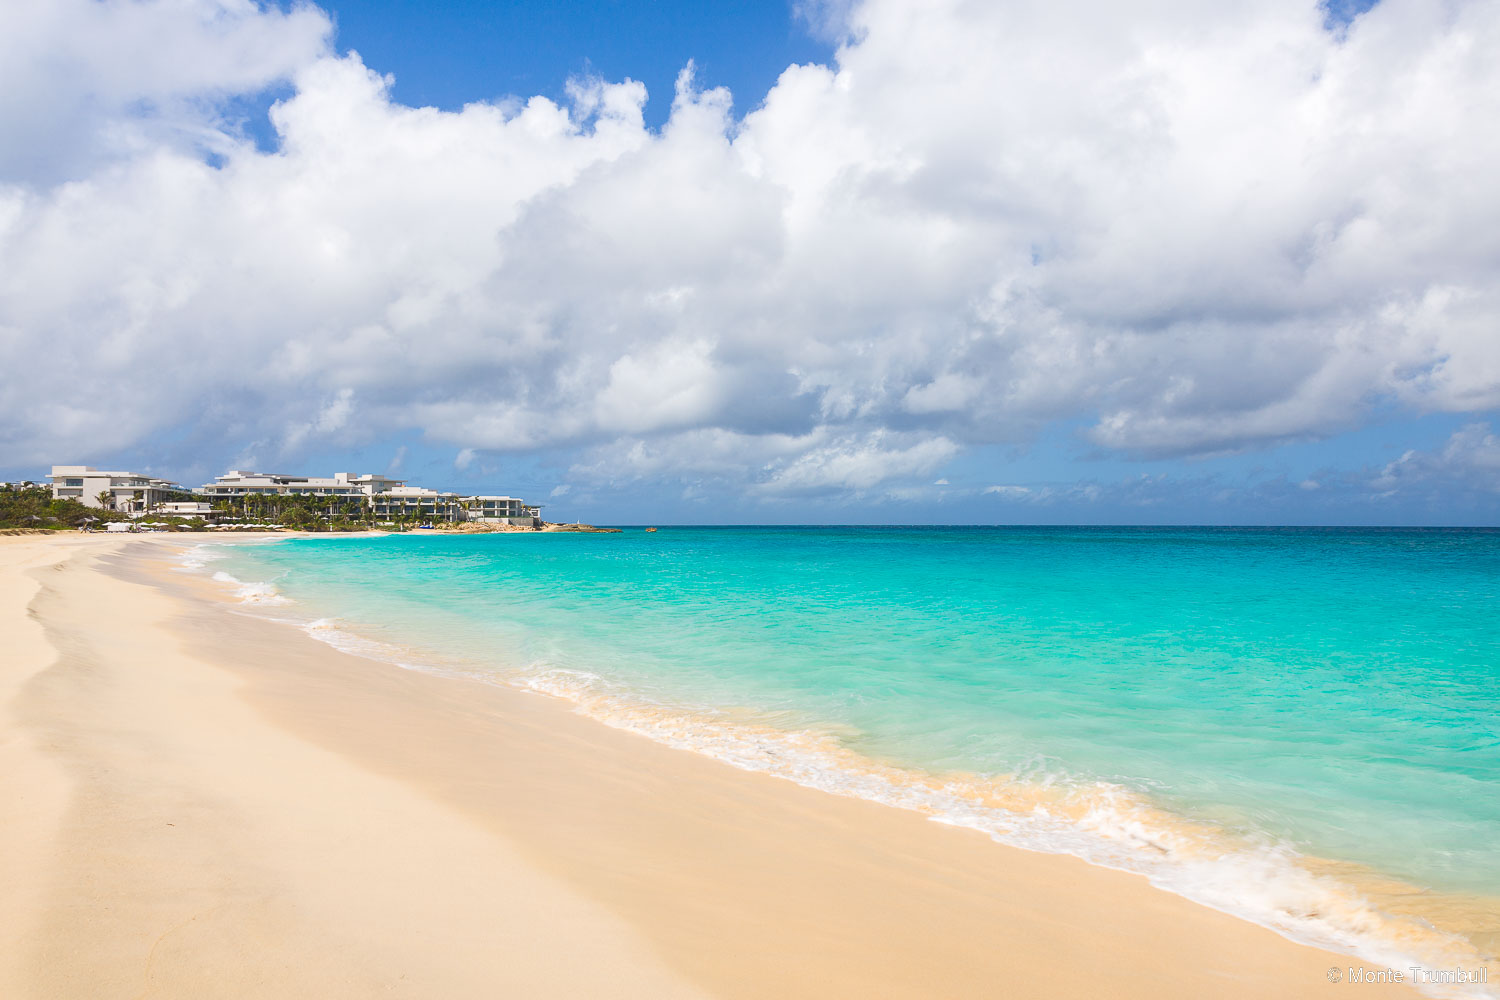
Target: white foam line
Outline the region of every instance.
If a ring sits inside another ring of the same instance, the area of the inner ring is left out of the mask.
[[[683,713],[671,716],[658,706],[623,704],[603,678],[579,670],[541,669],[523,682],[528,688],[565,699],[581,713],[612,726],[746,770],[763,773],[815,789],[919,812],[936,822],[978,830],[1002,844],[1042,853],[1072,855],[1099,866],[1143,875],[1155,887],[1272,930],[1290,940],[1353,955],[1395,969],[1474,966],[1478,959],[1469,943],[1426,927],[1398,923],[1346,886],[1302,868],[1296,850],[1278,843],[1255,844],[1208,853],[1177,832],[1149,824],[1143,815],[1148,806],[1124,788],[1103,783],[1071,787],[1094,803],[1081,821],[1053,815],[1041,804],[1025,812],[983,806],[951,784],[923,782],[915,772],[891,776],[843,766],[828,752],[819,749],[820,737],[803,733],[772,734]],[[1425,987],[1430,996],[1494,997],[1485,987]],[[1419,933],[1425,948],[1418,954],[1392,939],[1403,931]]]
[[[398,647],[362,636],[336,619],[287,619],[252,610],[255,616],[290,625],[342,652],[412,670],[468,677],[561,698],[591,719],[746,770],[768,774],[806,787],[922,813],[936,822],[979,830],[1001,844],[1042,853],[1072,855],[1099,866],[1143,875],[1155,887],[1274,931],[1292,941],[1333,950],[1399,970],[1474,965],[1475,957],[1466,941],[1428,929],[1425,944],[1444,946],[1442,955],[1411,953],[1390,938],[1402,928],[1349,888],[1301,868],[1296,851],[1282,844],[1256,844],[1206,855],[1174,831],[1149,825],[1142,801],[1122,787],[1102,783],[1086,786],[1038,782],[1043,786],[1093,797],[1094,805],[1080,821],[1052,815],[1043,804],[1024,812],[982,806],[951,783],[923,781],[916,772],[903,773],[912,780],[899,782],[888,775],[840,765],[816,734],[772,731],[740,726],[707,713],[698,716],[619,695],[620,687],[595,674],[540,665],[518,679],[446,668],[411,657]],[[213,578],[231,586],[249,608],[291,605],[269,582],[247,584],[219,571]],[[1430,996],[1476,998],[1497,996],[1482,986],[1420,986]]]

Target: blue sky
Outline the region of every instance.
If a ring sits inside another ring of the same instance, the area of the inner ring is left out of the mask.
[[[646,122],[659,128],[666,120],[676,75],[690,59],[696,63],[702,85],[730,87],[741,114],[755,105],[789,64],[829,60],[833,47],[814,38],[788,5],[771,0],[726,0],[714,3],[602,0],[598,2],[491,2],[472,0],[426,3],[409,0],[328,3],[336,23],[338,46],[358,50],[368,64],[396,75],[393,97],[403,103],[455,110],[472,101],[541,94],[562,101],[568,77],[593,73],[611,81],[630,77],[643,82],[654,99],[647,105]]]
[[[197,483],[224,469],[396,471],[428,486],[524,495],[560,518],[609,522],[1500,523],[1500,222],[1497,69],[1478,55],[1500,37],[1500,20],[1485,3],[1257,0],[1243,5],[868,0],[806,4],[373,2],[280,6],[241,0],[64,0],[0,14],[0,85],[29,97],[0,115],[0,335],[17,364],[0,373],[0,477],[34,477],[53,461],[131,467]]]

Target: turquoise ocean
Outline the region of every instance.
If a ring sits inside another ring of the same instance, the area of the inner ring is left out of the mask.
[[[187,561],[235,592],[247,612],[278,618],[352,651],[419,669],[464,674],[566,697],[583,713],[690,750],[840,794],[859,795],[985,831],[1002,842],[1140,872],[1162,887],[1303,939],[1390,964],[1473,965],[1500,951],[1500,531],[1474,529],[826,527],[663,528],[655,533],[338,536],[196,548]]]

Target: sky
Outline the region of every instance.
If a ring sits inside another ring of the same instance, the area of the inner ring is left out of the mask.
[[[745,2],[256,2],[252,0],[52,0],[0,6],[0,480],[39,477],[54,463],[133,469],[196,485],[231,468],[293,473],[388,472],[434,488],[522,495],[554,519],[620,523],[961,523],[1500,524],[1500,86],[1500,5],[1482,0],[1245,0],[816,0]]]

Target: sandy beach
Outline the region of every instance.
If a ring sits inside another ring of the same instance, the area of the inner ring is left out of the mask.
[[[280,997],[1265,997],[1416,996],[1408,987],[1328,982],[1327,970],[1369,963],[1294,943],[1262,928],[1155,889],[1141,877],[997,845],[985,836],[872,803],[836,797],[672,749],[575,715],[563,702],[509,688],[409,671],[341,653],[291,628],[237,613],[207,581],[170,570],[180,538],[27,535],[0,539],[0,784],[0,998]]]

